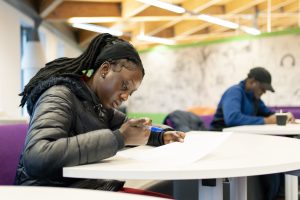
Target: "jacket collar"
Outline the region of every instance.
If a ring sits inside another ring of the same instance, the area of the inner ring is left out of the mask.
[[[58,85],[63,85],[67,87],[79,98],[84,100],[91,101],[96,105],[99,104],[99,101],[94,93],[90,91],[90,89],[86,85],[83,80],[82,80],[78,77],[71,77],[68,76],[64,77],[52,77],[38,84],[31,92],[28,98],[27,103],[27,108],[29,115],[31,115],[35,104],[40,96],[48,89],[53,86]]]

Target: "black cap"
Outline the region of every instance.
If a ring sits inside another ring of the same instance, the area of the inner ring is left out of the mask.
[[[275,92],[271,84],[271,79],[272,81],[271,75],[265,68],[261,67],[254,67],[256,68],[252,68],[248,74],[248,78],[253,78],[261,83],[265,89],[270,91]]]

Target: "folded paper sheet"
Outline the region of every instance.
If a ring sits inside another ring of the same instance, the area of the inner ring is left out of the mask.
[[[184,143],[176,142],[158,147],[138,147],[131,149],[119,152],[118,155],[124,157],[143,161],[156,162],[162,162],[176,164],[188,164],[196,161],[202,158],[207,155],[213,151],[222,144],[230,137],[231,133],[229,132],[223,133],[225,132],[211,132],[203,131],[203,134],[199,132],[194,133],[189,131],[186,135]]]

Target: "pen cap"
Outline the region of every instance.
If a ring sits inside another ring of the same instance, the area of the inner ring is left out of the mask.
[[[149,128],[151,132],[163,132],[163,129],[159,127],[151,126]]]

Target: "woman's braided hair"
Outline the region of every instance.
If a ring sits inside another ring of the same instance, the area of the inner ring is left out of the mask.
[[[80,77],[85,74],[90,70],[96,71],[100,66],[103,62],[108,61],[110,62],[114,60],[110,58],[106,59],[99,58],[100,53],[104,50],[116,44],[124,43],[128,48],[128,44],[130,49],[133,53],[137,55],[137,58],[128,57],[127,59],[135,63],[142,71],[144,76],[144,69],[141,61],[136,51],[133,46],[129,43],[119,38],[106,33],[99,35],[93,39],[88,47],[79,57],[75,58],[67,58],[65,57],[56,59],[48,63],[41,69],[37,73],[29,82],[25,87],[22,93],[18,94],[22,97],[20,106],[24,106],[32,90],[42,81],[46,80],[51,77],[58,77],[67,76]]]

